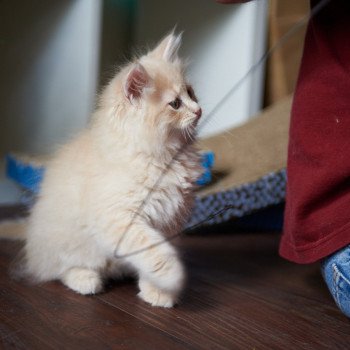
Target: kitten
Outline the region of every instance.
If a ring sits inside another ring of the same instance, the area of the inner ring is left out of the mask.
[[[180,231],[191,209],[194,185],[202,171],[196,149],[192,144],[195,137],[195,127],[202,113],[192,89],[186,82],[183,65],[177,54],[182,38],[171,33],[152,51],[125,67],[117,74],[103,91],[89,127],[60,149],[47,168],[39,197],[30,215],[25,234],[25,273],[37,282],[59,279],[69,288],[81,294],[94,294],[102,291],[104,279],[132,271],[138,275],[139,295],[143,300],[155,306],[172,307],[183,288],[185,277],[184,269],[175,249],[165,238]]]

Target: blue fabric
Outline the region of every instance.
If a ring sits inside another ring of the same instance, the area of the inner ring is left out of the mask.
[[[7,177],[13,180],[26,189],[31,191],[35,193],[39,193],[40,184],[44,175],[45,168],[41,167],[37,167],[28,163],[25,163],[13,155],[9,153],[6,157],[6,173]]]
[[[323,276],[330,291],[334,299],[338,306],[344,314],[348,317],[350,317],[350,244],[344,248],[331,255],[323,260],[321,268]]]
[[[200,179],[197,180],[197,184],[201,186],[208,184],[211,180],[212,179],[212,175],[211,170],[214,164],[215,156],[214,158],[214,153],[210,151],[206,151],[208,152],[203,152],[201,155],[201,165],[203,166],[204,170],[204,171]]]

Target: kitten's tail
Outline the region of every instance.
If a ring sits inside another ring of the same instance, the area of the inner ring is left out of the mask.
[[[11,220],[1,221],[0,224],[0,239],[21,240],[25,240],[25,231],[27,223],[27,219],[14,219],[16,220]]]

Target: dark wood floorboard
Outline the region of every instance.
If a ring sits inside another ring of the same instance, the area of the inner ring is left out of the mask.
[[[183,237],[177,242],[188,269],[188,286],[178,307],[169,310],[150,307],[136,297],[137,289],[134,281],[112,281],[108,285],[105,293],[96,296],[86,297],[75,294],[56,281],[38,286],[28,285],[9,279],[8,268],[19,247],[19,242],[0,241],[0,348],[7,349],[247,349],[350,349],[350,322],[336,307],[323,282],[317,264],[301,266],[286,262],[277,256],[279,233],[250,233],[236,232],[229,224],[209,230],[199,230],[196,235]],[[5,216],[0,208],[0,218]],[[7,209],[7,214],[16,212]]]

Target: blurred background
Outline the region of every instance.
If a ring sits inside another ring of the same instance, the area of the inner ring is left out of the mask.
[[[44,154],[49,153],[88,123],[97,94],[119,66],[138,53],[145,51],[176,26],[178,31],[184,31],[182,56],[191,59],[188,74],[205,113],[210,111],[226,93],[282,35],[305,16],[309,10],[309,0],[259,0],[237,5],[222,5],[213,0],[34,0],[29,1],[11,0],[1,0],[0,5],[0,160],[10,151],[34,154]],[[303,44],[305,28],[302,28],[264,64],[254,71],[201,131],[200,137],[213,135],[231,127],[241,125],[265,107],[292,93],[296,80]],[[0,204],[17,203],[22,192],[9,180],[5,178],[4,161],[0,161]]]

